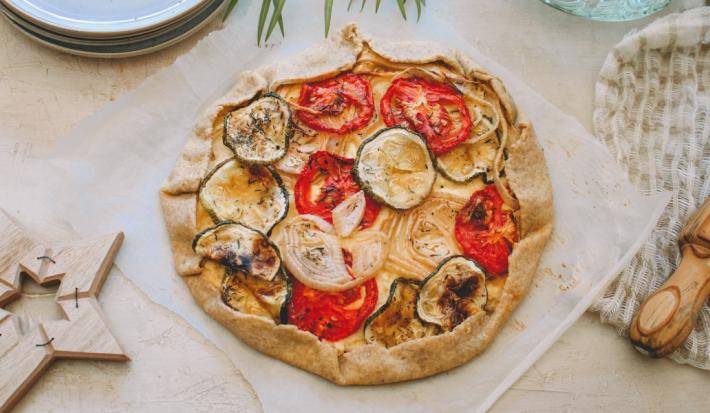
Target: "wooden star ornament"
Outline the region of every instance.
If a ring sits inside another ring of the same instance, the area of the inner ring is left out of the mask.
[[[56,358],[62,358],[125,361],[129,359],[109,330],[96,298],[107,276],[123,240],[123,233],[118,233],[90,240],[82,240],[55,248],[50,248],[33,241],[4,211],[0,210],[0,412],[8,412]],[[65,320],[41,321],[29,331],[23,333],[17,316],[1,308],[20,296],[20,285],[22,273],[41,285],[60,282],[55,299],[64,314]]]

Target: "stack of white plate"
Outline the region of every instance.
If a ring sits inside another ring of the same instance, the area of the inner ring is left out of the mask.
[[[0,12],[20,31],[34,40],[56,49],[79,55],[99,57],[124,57],[147,53],[169,46],[196,32],[220,13],[227,0],[0,0]]]

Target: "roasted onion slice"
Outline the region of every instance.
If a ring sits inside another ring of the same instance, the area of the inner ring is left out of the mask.
[[[445,257],[462,253],[454,236],[455,220],[458,212],[464,204],[451,197],[431,196],[426,203],[396,218],[389,237],[393,242],[385,266],[387,270],[403,277],[417,279],[422,279],[430,273]]]
[[[311,288],[328,291],[344,290],[350,287],[337,288],[353,281],[347,270],[339,240],[332,226],[320,217],[306,214],[297,216],[284,223],[282,238],[285,264],[292,275]]]
[[[306,214],[293,217],[284,223],[279,239],[285,265],[292,275],[308,287],[323,291],[343,291],[353,287],[374,276],[377,268],[368,263],[358,264],[358,268],[354,268],[352,272],[348,270],[341,243],[333,227],[320,217]],[[353,255],[353,268],[356,262],[360,262],[359,255],[364,251],[357,251]],[[373,249],[384,247],[373,243],[366,248]]]
[[[293,135],[290,140],[287,151],[284,157],[277,161],[274,165],[281,173],[296,175],[300,173],[306,165],[310,155],[324,148],[327,142],[326,135],[315,133],[308,133],[299,129],[295,129]]]
[[[365,212],[366,202],[364,191],[359,191],[345,199],[332,210],[332,214],[333,224],[338,235],[342,237],[347,237],[359,226]]]
[[[441,326],[445,331],[450,331],[469,317],[483,310],[487,302],[486,276],[484,270],[474,261],[462,256],[455,256],[444,260],[434,272],[423,281],[417,300],[417,312],[420,318],[427,322]]]
[[[351,259],[350,265],[352,274],[360,279],[367,278],[373,275],[382,268],[388,253],[388,241],[385,235],[381,231],[373,229],[356,232],[353,236],[347,238],[341,239],[341,247],[350,253]]]

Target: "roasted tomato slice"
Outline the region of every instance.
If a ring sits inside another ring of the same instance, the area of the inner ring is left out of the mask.
[[[359,129],[366,125],[372,117],[374,112],[374,101],[369,82],[365,77],[348,73],[331,79],[302,85],[298,102],[299,105],[313,110],[318,113],[301,110],[296,112],[299,119],[306,125],[319,131],[343,134]]]
[[[358,330],[366,318],[374,311],[378,297],[378,291],[375,279],[370,279],[362,284],[341,292],[323,292],[306,286],[294,278],[293,283],[291,300],[288,306],[288,321],[302,330],[309,331],[321,339],[329,341],[335,341],[345,338]]]
[[[508,257],[512,251],[513,246],[519,239],[519,231],[513,216],[513,212],[503,201],[495,186],[491,184],[480,190],[473,193],[470,199],[457,215],[455,223],[455,236],[465,255],[475,260],[488,272],[492,275],[502,275],[508,271]]]
[[[332,210],[351,195],[361,190],[351,173],[354,165],[354,159],[341,157],[326,151],[318,151],[311,155],[306,165],[301,172],[294,187],[295,204],[299,213],[316,215],[332,223]],[[381,208],[378,203],[366,195],[366,203],[364,215],[360,224],[360,228],[367,228],[373,224]]]
[[[420,78],[401,78],[394,80],[379,103],[384,122],[388,126],[399,125],[416,131],[423,135],[433,153],[437,155],[443,154],[451,150],[469,137],[472,129],[472,121],[464,100],[461,94],[449,85],[438,83]]]

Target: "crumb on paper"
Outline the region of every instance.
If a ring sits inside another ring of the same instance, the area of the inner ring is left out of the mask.
[[[512,322],[512,327],[514,330],[519,332],[525,330],[527,327],[525,323],[517,319],[514,319]]]
[[[557,285],[560,290],[564,292],[577,287],[579,283],[579,281],[577,277],[573,275],[568,275],[554,272],[551,268],[545,266],[542,270],[545,275],[557,281]],[[563,264],[563,268],[567,267]]]

